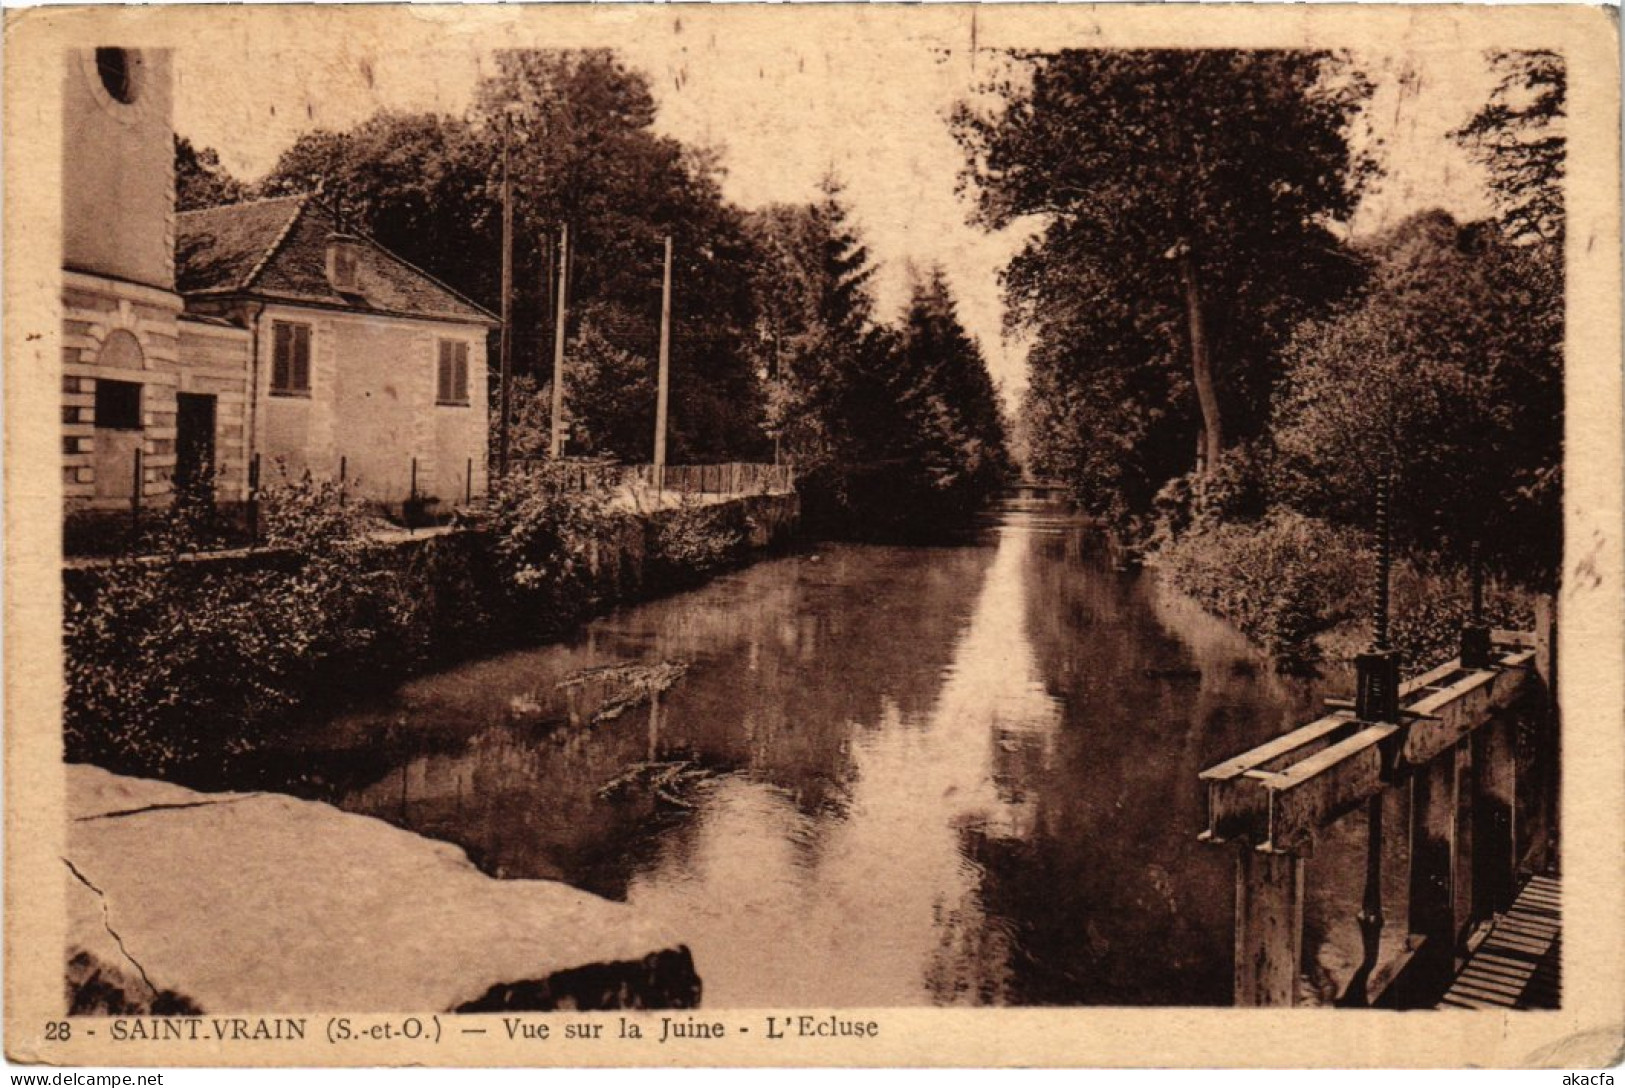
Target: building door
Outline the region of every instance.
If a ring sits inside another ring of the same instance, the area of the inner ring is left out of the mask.
[[[180,392],[177,396],[176,464],[174,479],[175,491],[179,493],[194,490],[213,499],[215,463],[216,396]]]

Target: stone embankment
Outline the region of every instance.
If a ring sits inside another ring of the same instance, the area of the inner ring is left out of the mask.
[[[536,1009],[693,1007],[700,999],[700,982],[688,950],[674,934],[651,924],[631,908],[548,880],[495,880],[477,871],[461,849],[324,805],[270,793],[206,794],[75,763],[66,767],[70,826],[63,873],[69,887],[68,993],[71,1012],[114,1015],[264,1012]]]

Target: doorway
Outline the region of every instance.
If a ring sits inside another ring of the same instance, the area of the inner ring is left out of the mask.
[[[180,392],[177,396],[176,462],[174,484],[176,494],[188,494],[213,502],[215,459],[216,396]]]

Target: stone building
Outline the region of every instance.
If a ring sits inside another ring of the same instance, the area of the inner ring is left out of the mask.
[[[252,448],[264,455],[264,470],[328,477],[344,476],[364,497],[391,507],[417,495],[449,505],[485,492],[488,415],[486,334],[499,323],[491,314],[365,237],[343,231],[328,208],[312,196],[293,196],[181,213],[178,217],[178,282],[189,312],[224,319],[249,332],[252,397],[248,422]]]
[[[175,283],[175,228],[170,56],[167,51],[108,47],[70,51],[65,70],[63,144],[63,481],[67,511],[129,507],[138,496],[143,505],[167,503],[177,480],[200,479],[212,471],[217,495],[240,499],[246,490],[247,331],[206,316],[187,314]]]
[[[292,197],[176,214],[170,56],[166,51],[107,48],[77,50],[67,57],[64,92],[63,235],[63,475],[66,513],[166,505],[179,487],[195,481],[229,504],[248,498],[250,462],[259,453],[265,483],[282,472],[348,478],[362,497],[390,507],[416,496],[450,505],[485,491],[488,417],[486,339],[497,318],[369,240],[340,230],[328,210],[312,197]]]

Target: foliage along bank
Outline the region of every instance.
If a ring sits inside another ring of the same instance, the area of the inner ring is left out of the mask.
[[[219,762],[256,747],[285,719],[381,694],[415,672],[477,654],[560,635],[600,608],[696,583],[784,536],[794,527],[794,496],[766,496],[638,514],[610,508],[603,495],[569,489],[560,475],[540,473],[495,490],[484,513],[468,530],[415,541],[383,543],[368,538],[363,520],[334,484],[298,480],[267,490],[263,512],[267,548],[244,558],[182,559],[192,549],[183,529],[170,534],[170,554],[70,569],[65,576],[65,744],[68,760],[93,762],[120,773],[155,776]]]

